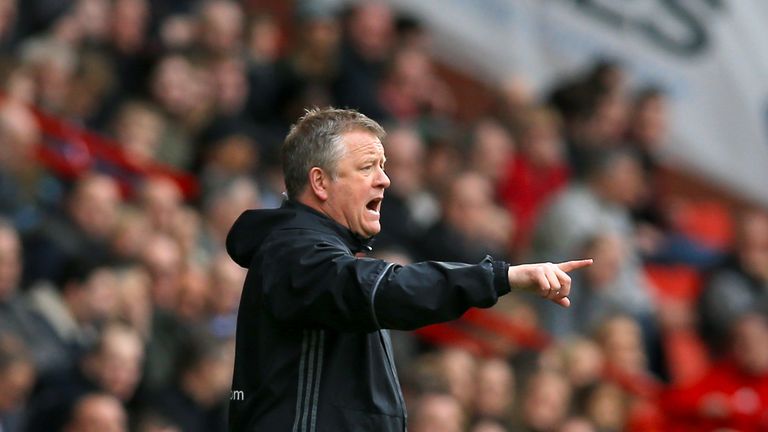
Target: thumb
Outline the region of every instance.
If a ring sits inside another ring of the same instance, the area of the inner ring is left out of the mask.
[[[564,297],[560,298],[553,300],[553,302],[565,308],[566,308],[570,307],[571,303],[569,298],[567,297]]]

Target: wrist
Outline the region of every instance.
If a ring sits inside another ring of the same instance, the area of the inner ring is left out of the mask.
[[[494,287],[496,292],[499,297],[504,295],[510,292],[512,287],[511,286],[509,276],[509,272],[510,264],[503,261],[493,261],[493,271],[494,275],[493,280]]]

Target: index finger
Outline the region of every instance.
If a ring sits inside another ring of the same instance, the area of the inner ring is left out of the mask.
[[[582,260],[577,260],[565,262],[557,264],[560,269],[566,272],[568,272],[585,267],[592,265],[594,259],[586,259]]]

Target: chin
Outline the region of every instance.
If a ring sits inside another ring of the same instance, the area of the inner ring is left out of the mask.
[[[381,230],[380,224],[376,224],[374,225],[370,225],[365,227],[363,231],[365,232],[361,235],[365,238],[368,238],[377,235]]]

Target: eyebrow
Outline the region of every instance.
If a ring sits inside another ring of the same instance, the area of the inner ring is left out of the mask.
[[[366,155],[365,156],[362,160],[367,163],[368,162],[375,162],[381,160],[385,164],[387,160],[386,156],[380,156],[376,154],[371,153]]]

